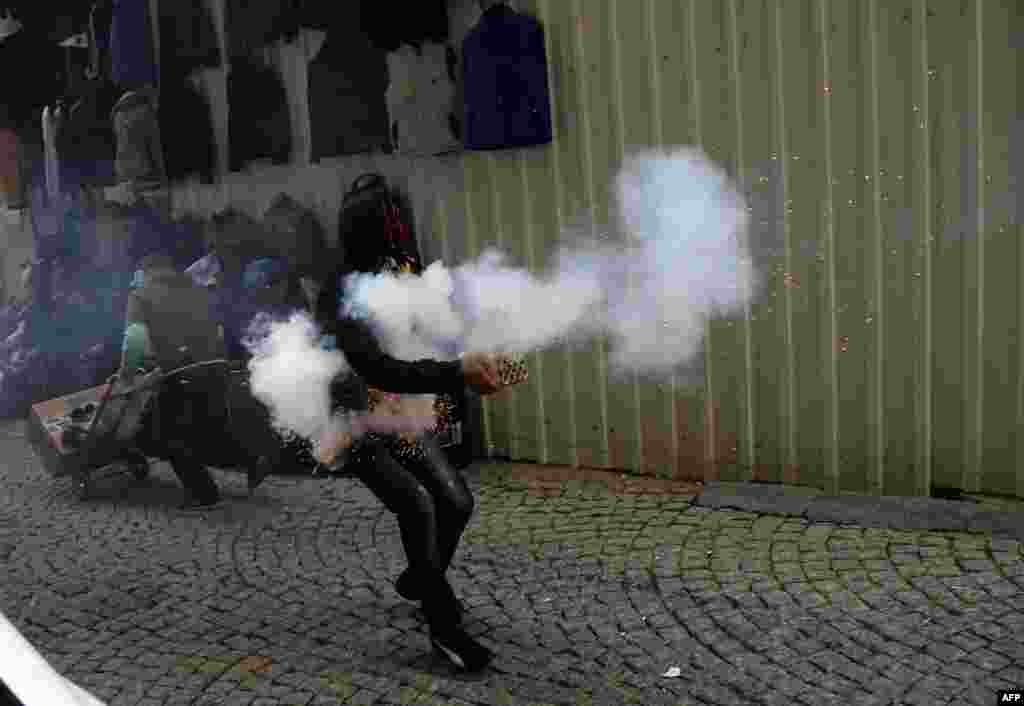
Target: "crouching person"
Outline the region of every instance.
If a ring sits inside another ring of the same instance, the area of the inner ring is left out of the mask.
[[[175,269],[173,260],[167,255],[159,254],[146,257],[141,262],[127,306],[125,344],[119,377],[122,385],[130,386],[143,363],[148,348],[156,366],[166,373],[190,364],[223,359],[225,355],[223,336],[212,293],[196,284],[188,275]],[[155,407],[136,440],[137,446],[144,454],[168,460],[186,492],[184,511],[205,511],[221,505],[219,488],[201,458],[226,425],[226,378],[223,370],[212,366],[170,376],[162,385]],[[243,463],[251,468],[257,463],[240,449]]]

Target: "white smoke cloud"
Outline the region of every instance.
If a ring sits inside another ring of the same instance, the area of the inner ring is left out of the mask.
[[[449,268],[436,261],[420,277],[407,274],[353,275],[347,284],[348,298],[343,314],[369,318],[385,350],[400,360],[453,359],[459,352],[478,351],[522,353],[546,348],[564,341],[584,341],[603,334],[611,341],[610,367],[613,373],[665,374],[698,353],[708,317],[737,311],[754,295],[756,280],[747,242],[748,215],[745,202],[724,171],[709,161],[699,149],[683,148],[672,151],[639,153],[626,160],[617,178],[615,193],[623,242],[576,238],[562,246],[548,271],[538,274],[509,265],[503,254],[491,249],[474,261]],[[317,349],[315,327],[307,318],[297,317],[271,325],[252,349],[258,353],[251,366],[253,392],[272,409],[280,426],[312,440],[329,425],[342,425],[356,435],[371,430],[408,431],[426,426],[424,418],[399,412],[387,419],[352,416],[331,420],[327,386],[332,377],[349,369],[342,355]]]
[[[630,253],[613,257],[615,270],[627,269],[633,276],[633,286],[614,298],[608,311],[607,328],[613,340],[611,366],[619,371],[630,370],[646,373],[664,373],[698,353],[707,317],[739,311],[756,289],[755,275],[747,241],[748,215],[745,202],[724,171],[706,159],[701,151],[688,148],[673,152],[638,154],[627,160],[618,176],[616,193],[622,225],[632,247]]]
[[[319,333],[315,324],[305,314],[295,314],[284,322],[258,317],[250,327],[246,344],[253,356],[249,363],[251,393],[271,411],[274,426],[285,436],[293,434],[309,439],[318,439],[332,423],[329,386],[332,379],[351,370],[342,353],[324,350],[318,345]]]
[[[296,313],[284,320],[259,315],[250,325],[245,343],[253,356],[249,363],[251,393],[271,411],[272,425],[281,437],[287,439],[298,437],[314,442],[314,447],[326,436],[346,432],[354,439],[370,432],[382,433],[419,434],[437,423],[432,413],[433,395],[394,396],[388,395],[373,414],[360,411],[331,412],[330,385],[335,378],[351,374],[351,368],[343,354],[336,350],[325,350],[320,344],[320,333],[315,323],[305,313]],[[432,355],[418,355],[415,344],[408,344],[402,351],[412,360]]]
[[[616,195],[624,241],[616,246],[606,241],[580,240],[562,247],[551,269],[539,275],[508,265],[502,253],[489,249],[477,260],[448,270],[440,263],[433,263],[422,276],[356,275],[351,278],[349,309],[371,319],[396,349],[420,357],[437,357],[449,350],[526,352],[546,348],[560,341],[607,335],[613,344],[610,363],[614,372],[665,373],[698,353],[708,316],[739,310],[755,289],[755,276],[746,241],[748,218],[745,202],[724,171],[706,159],[701,151],[689,148],[668,152],[646,152],[627,159],[616,181]]]

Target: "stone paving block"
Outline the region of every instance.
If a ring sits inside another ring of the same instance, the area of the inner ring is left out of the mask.
[[[471,532],[487,531],[487,543],[465,544],[452,566],[452,584],[472,608],[468,629],[498,651],[497,670],[479,683],[435,674],[434,701],[479,705],[495,703],[494,683],[508,684],[513,704],[574,703],[575,689],[618,671],[620,679],[594,692],[591,702],[620,706],[635,692],[644,706],[733,703],[894,703],[919,683],[937,703],[966,703],[947,690],[951,683],[1013,681],[1020,658],[1024,590],[1010,578],[1024,575],[1024,558],[1015,539],[933,532],[948,507],[935,499],[839,501],[878,508],[868,529],[822,513],[804,517],[695,505],[664,504],[659,497],[631,495],[629,503],[580,483],[579,492],[548,499],[482,482],[471,473],[470,486],[481,492]],[[257,522],[247,508],[218,521],[191,521],[110,503],[101,512],[46,493],[47,483],[33,477],[22,485],[40,496],[0,510],[39,530],[14,537],[27,558],[7,585],[15,608],[24,607],[39,585],[52,588],[51,606],[37,601],[32,638],[99,687],[105,678],[114,698],[124,698],[137,683],[148,687],[141,698],[182,703],[333,703],[341,696],[373,695],[376,703],[401,703],[399,691],[387,688],[437,671],[417,611],[394,598],[390,583],[403,567],[398,523],[356,482],[268,484],[264,493],[277,507]],[[761,504],[787,494],[781,487],[708,483],[703,499],[732,495]],[[242,673],[216,660],[272,655],[269,673]],[[71,613],[59,588],[78,583],[97,596]],[[79,527],[77,545],[61,544],[48,531],[54,525]],[[177,670],[179,654],[207,659],[209,672]],[[797,512],[835,500],[797,491]],[[353,675],[328,689],[320,675],[333,669]],[[974,512],[976,507],[954,502],[953,525]],[[107,543],[117,547],[116,569],[102,569]],[[675,660],[681,670],[679,681],[659,678]],[[686,684],[704,683],[706,691],[690,695]]]
[[[979,507],[974,503],[933,498],[916,497],[898,498],[906,509],[906,523],[902,528],[913,529],[942,530],[966,530],[974,516],[978,513]]]
[[[803,513],[804,517],[813,522],[823,522],[850,523],[859,525],[888,527],[889,516],[883,517],[880,513],[882,506],[882,499],[872,496],[823,496],[813,498],[807,505]]]
[[[810,501],[810,496],[799,495],[793,492],[787,492],[779,485],[741,484],[732,485],[708,483],[701,494],[697,496],[694,504],[704,508],[726,508],[743,510],[748,512],[786,514],[798,515],[803,513]]]
[[[970,520],[969,530],[990,533],[1003,537],[1014,539],[1018,541],[1024,541],[1024,512],[1012,512],[984,509],[979,509]]]

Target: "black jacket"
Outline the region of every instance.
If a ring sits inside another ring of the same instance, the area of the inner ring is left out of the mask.
[[[229,55],[235,57],[251,55],[254,51],[279,39],[293,40],[297,35],[299,28],[299,16],[296,0],[228,0],[225,6],[225,22]],[[324,4],[330,4],[329,0],[324,0]]]
[[[360,6],[362,30],[376,47],[388,51],[393,51],[399,48],[403,43],[416,44],[424,42],[445,42],[449,33],[447,7],[447,0],[418,0],[404,4],[400,13],[393,4],[374,0],[361,0]]]
[[[247,163],[268,158],[275,164],[285,164],[289,162],[292,150],[292,138],[289,106],[285,89],[280,76],[274,68],[253,61],[237,60],[232,63],[227,82],[229,110],[229,143],[231,171],[240,171]],[[338,121],[338,116],[330,116],[333,120]]]
[[[309,112],[312,143],[312,157],[314,161],[335,156],[380,151],[390,145],[386,97],[388,74],[386,52],[372,46],[365,37],[357,33],[332,29],[316,58],[309,64],[308,75]]]
[[[56,141],[60,164],[61,182],[65,189],[73,189],[76,185],[97,186],[107,186],[116,184],[115,161],[117,150],[117,142],[110,116],[113,107],[121,96],[116,86],[108,81],[97,80],[89,82],[84,92],[84,96],[67,111]]]
[[[165,77],[180,78],[199,68],[213,68],[221,65],[221,56],[215,29],[211,18],[203,2],[160,2],[159,7],[159,25],[161,41],[161,71]]]
[[[213,183],[216,172],[216,145],[210,107],[204,96],[185,79],[166,74],[161,89],[161,98],[158,109],[158,116],[167,177],[172,181],[180,181],[191,175],[199,175],[204,183]]]
[[[383,51],[394,51],[404,43],[417,44],[423,42],[444,42],[449,36],[447,0],[418,0],[402,3],[398,12],[395,4],[373,0],[350,0],[336,3],[325,0],[297,0],[297,21],[300,26],[324,30],[333,33],[343,32],[350,33],[354,30],[368,39],[373,46]]]
[[[34,141],[41,142],[41,115],[44,107],[51,104],[63,94],[65,83],[65,70],[62,49],[41,33],[32,31],[25,20],[25,28],[0,43],[0,70],[3,76],[3,97],[0,101],[0,122],[5,126],[28,132]]]
[[[448,361],[422,360],[411,362],[396,359],[385,353],[369,325],[364,321],[340,316],[338,303],[342,296],[342,283],[349,272],[346,268],[339,268],[328,280],[320,294],[316,315],[323,334],[335,336],[339,348],[358,377],[348,376],[332,384],[332,402],[353,410],[367,409],[367,385],[388,392],[402,394],[431,394],[458,393],[465,386],[460,361]]]

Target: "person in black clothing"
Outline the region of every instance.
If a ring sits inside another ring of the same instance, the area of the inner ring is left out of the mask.
[[[190,364],[224,360],[224,343],[211,293],[175,268],[172,256],[161,252],[144,257],[137,274],[138,286],[130,295],[126,308],[126,329],[119,383],[131,389],[138,370],[143,367],[149,347],[152,361],[166,373],[155,406],[135,440],[138,450],[145,455],[167,459],[188,494],[181,510],[199,512],[218,508],[222,503],[220,491],[207,468],[207,460],[218,466],[218,461],[240,462],[250,475],[250,487],[254,487],[252,476],[265,477],[267,459],[251,451],[228,432],[225,373],[216,366],[194,369],[182,374],[172,373]]]
[[[397,518],[409,566],[395,586],[401,596],[421,602],[434,648],[456,667],[471,671],[483,669],[494,655],[460,628],[462,608],[445,575],[473,509],[473,498],[464,477],[450,465],[437,445],[426,441],[423,460],[399,464],[389,452],[383,440],[374,441],[370,461],[354,465],[357,476]],[[492,359],[486,354],[468,354],[453,362],[426,360],[405,362],[386,355],[366,321],[339,317],[343,271],[327,280],[316,309],[324,333],[335,338],[337,345],[362,381],[355,386],[349,381],[332,385],[332,403],[351,410],[367,409],[367,392],[362,383],[387,392],[403,394],[436,394],[456,392],[466,386],[483,395],[495,393],[500,388]]]

